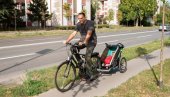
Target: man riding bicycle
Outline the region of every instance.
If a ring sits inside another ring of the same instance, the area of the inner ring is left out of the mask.
[[[97,42],[97,38],[94,25],[94,22],[90,20],[87,20],[85,15],[84,13],[80,13],[78,14],[78,18],[79,22],[76,24],[76,28],[74,32],[68,37],[66,41],[64,41],[64,44],[67,44],[68,43],[75,37],[78,32],[80,32],[81,37],[79,41],[78,42],[79,46],[86,46],[86,50],[85,59],[87,63],[86,65],[85,65],[88,70],[90,78],[90,80],[94,79],[96,76],[92,70],[91,65],[92,64],[91,60],[91,56],[95,47],[96,47]]]

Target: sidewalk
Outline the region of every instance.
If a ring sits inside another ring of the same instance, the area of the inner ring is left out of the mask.
[[[115,88],[125,82],[130,78],[136,75],[142,71],[148,69],[150,69],[150,65],[153,66],[153,65],[157,65],[160,61],[160,50],[156,50],[158,51],[155,51],[145,57],[144,56],[128,61],[128,68],[127,72],[123,73],[115,72],[117,73],[111,74],[104,74],[94,81],[92,83],[88,84],[84,81],[75,83],[75,87],[68,91],[64,93],[59,92],[56,88],[50,90],[46,92],[36,96],[34,97],[87,97],[102,96],[106,94],[107,94],[108,91],[114,88]],[[164,49],[164,59],[170,58],[170,47]]]

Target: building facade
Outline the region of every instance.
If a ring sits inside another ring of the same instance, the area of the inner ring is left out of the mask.
[[[82,10],[85,10],[87,18],[87,19],[91,19],[91,0],[46,0],[46,1],[48,5],[48,12],[53,14],[52,17],[52,19],[47,21],[46,25],[49,26],[58,26],[75,25],[77,22],[77,17],[78,13],[82,12]],[[28,9],[31,1],[32,0],[16,0],[17,4],[17,9],[23,10],[22,9]],[[64,3],[66,3],[70,4],[70,8],[71,8],[70,12],[71,16],[71,20],[69,22],[65,16],[64,17],[65,12],[63,8]],[[22,18],[26,24],[27,25],[32,26],[36,26],[39,24],[36,22],[30,23],[30,20],[29,22],[27,14],[25,14]],[[30,11],[26,10],[26,13],[30,13],[28,12]],[[24,3],[24,7],[23,5]]]
[[[46,1],[48,5],[48,12],[53,14],[52,17],[52,19],[47,21],[47,26],[58,26],[75,25],[77,22],[77,14],[81,12],[83,11],[81,10],[85,10],[86,12],[87,19],[91,19],[91,0],[46,0]],[[108,14],[108,10],[111,9],[114,11],[114,18],[110,23],[110,24],[115,25],[119,25],[117,17],[118,11],[118,7],[120,3],[120,0],[98,0],[99,6],[99,10],[97,10],[97,14],[99,18],[103,18],[107,16]],[[18,2],[17,9],[21,9],[27,8],[28,8],[31,1],[32,0],[16,0],[17,4]],[[71,16],[71,20],[69,22],[65,16],[64,17],[65,12],[63,8],[64,3],[66,3],[70,4],[71,11],[70,9]],[[27,14],[24,15],[26,16],[22,16],[22,18],[24,21],[26,25],[30,26],[34,26],[39,25],[36,22],[32,23],[28,20]],[[157,0],[157,3],[158,7],[157,11],[155,15],[160,13],[160,8],[162,5],[163,4],[161,0]],[[22,5],[23,3],[26,4],[26,7],[24,4],[24,8],[23,7]],[[29,13],[28,9],[27,11],[26,9],[26,13]]]
[[[22,12],[22,15],[20,17],[23,21],[25,26],[32,26],[31,20],[30,22],[28,19],[28,18],[27,14],[31,12],[28,10],[29,5],[31,1],[32,0],[14,0],[15,3],[16,1],[17,7],[16,5],[16,9],[20,11],[21,14]],[[26,9],[26,10],[25,11],[25,9]],[[23,13],[24,13],[25,14],[23,14]]]
[[[117,12],[118,14],[118,7],[120,3],[120,0],[99,0],[99,5],[98,16],[102,18],[106,17],[108,14],[108,10],[111,9],[114,11],[114,19],[109,23],[113,25],[118,25]]]
[[[53,26],[59,26],[74,25],[77,23],[77,17],[78,13],[82,12],[83,8],[86,12],[87,19],[91,19],[91,0],[47,0],[48,6],[48,11],[53,14],[52,19],[47,21],[47,25],[50,26],[50,25]],[[65,12],[63,8],[64,3],[66,3],[70,4],[71,11],[70,9],[71,16],[71,20],[69,22],[65,16],[64,17]]]

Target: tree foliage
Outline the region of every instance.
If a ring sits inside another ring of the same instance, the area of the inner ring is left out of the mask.
[[[68,22],[70,22],[72,14],[71,12],[71,8],[69,3],[64,3],[63,8],[65,12],[64,16],[65,16]]]
[[[134,25],[136,24],[137,27],[138,25],[138,23],[144,19],[146,19],[146,17],[153,17],[153,16],[157,10],[157,1],[155,0],[121,0],[121,4],[119,6],[119,10],[122,12],[123,20],[127,22],[132,21],[134,21]]]
[[[38,21],[38,26],[40,26],[40,22],[41,22],[41,26],[44,27],[45,27],[46,23],[46,21],[52,17],[52,14],[49,14],[47,10],[48,9],[46,0],[32,0],[31,4],[30,2],[30,7],[27,9],[31,12],[28,14],[29,19],[33,22],[36,21]]]
[[[114,18],[114,13],[113,9],[109,9],[108,12],[108,16],[106,16],[106,20],[109,22],[110,25],[110,23]]]
[[[168,4],[166,4],[165,9],[165,22],[166,24],[170,24],[170,5]],[[162,24],[162,20],[163,14],[162,15],[163,11],[162,12],[163,8],[164,7],[161,7],[161,11],[159,15],[158,13],[156,16],[156,24],[158,25]]]
[[[94,20],[97,12],[96,11],[100,9],[99,6],[99,1],[97,0],[92,0],[91,3],[92,3],[91,6],[91,16],[92,20]]]
[[[119,23],[120,25],[120,23],[123,19],[123,16],[122,11],[118,10],[117,18]]]
[[[15,16],[14,18],[15,8],[15,4],[13,0],[0,0],[0,24],[3,26],[1,27],[0,28],[4,28],[5,29],[9,27],[10,27],[10,26],[14,21]]]

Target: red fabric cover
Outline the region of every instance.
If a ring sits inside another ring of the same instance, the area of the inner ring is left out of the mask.
[[[107,56],[104,61],[104,64],[110,64],[112,57],[113,56]]]

